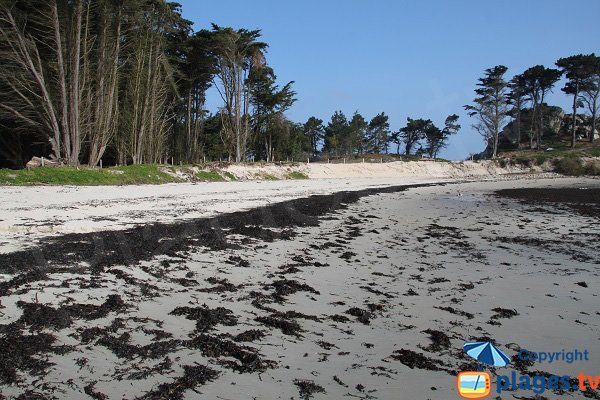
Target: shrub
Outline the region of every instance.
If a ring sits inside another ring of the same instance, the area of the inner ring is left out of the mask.
[[[531,159],[524,157],[518,157],[514,159],[515,164],[520,165],[527,167],[531,167],[532,161]]]
[[[535,165],[540,166],[544,164],[548,159],[548,156],[544,154],[539,154],[541,155],[537,155],[535,159]]]
[[[584,169],[584,173],[587,175],[596,176],[600,176],[600,161],[592,161],[585,165]]]
[[[584,174],[584,167],[581,159],[577,158],[562,158],[555,161],[555,171],[561,174],[572,176],[579,176]]]

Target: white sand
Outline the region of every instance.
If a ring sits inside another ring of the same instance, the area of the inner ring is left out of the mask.
[[[459,179],[486,180],[506,179],[514,174],[530,172],[519,167],[500,168],[493,162],[442,162],[425,161],[363,164],[304,164],[294,167],[233,165],[226,169],[242,179],[252,179],[261,174],[281,176],[292,170],[305,172],[311,180],[221,182],[217,183],[187,183],[150,186],[105,186],[84,187],[60,186],[0,187],[0,252],[11,252],[30,245],[37,239],[50,235],[124,229],[136,225],[154,222],[164,222],[210,216],[223,212],[232,212],[299,197],[372,187],[448,181]]]
[[[406,192],[369,196],[322,221],[318,227],[300,228],[295,240],[245,244],[240,250],[206,251],[200,247],[164,268],[157,260],[121,268],[134,277],[159,288],[157,294],[140,299],[140,289],[104,272],[100,277],[107,288],[76,290],[79,281],[86,282],[90,277],[57,273],[47,282],[35,282],[26,291],[3,298],[4,310],[0,323],[12,322],[21,313],[14,305],[19,300],[31,302],[36,292],[41,303],[56,306],[66,300],[99,304],[110,293],[118,293],[132,306],[127,313],[92,322],[80,321],[58,334],[62,343],[76,346],[76,350],[64,356],[50,356],[55,365],[43,379],[27,378],[25,384],[7,389],[7,395],[20,393],[23,386],[59,388],[61,399],[82,399],[84,385],[96,381],[95,389],[114,399],[132,399],[182,375],[182,365],[207,365],[221,371],[221,376],[213,382],[186,393],[186,399],[299,399],[294,379],[310,379],[324,388],[327,394],[315,394],[315,399],[345,398],[380,399],[458,399],[452,374],[410,368],[389,356],[403,347],[443,362],[445,368],[460,370],[463,342],[482,336],[490,337],[511,356],[519,346],[536,351],[559,351],[563,349],[590,349],[593,358],[587,363],[538,364],[533,368],[552,373],[577,375],[581,370],[595,375],[600,369],[598,306],[599,266],[592,261],[575,261],[577,251],[598,258],[600,243],[576,244],[600,233],[597,220],[547,206],[547,212],[519,202],[487,196],[493,190],[515,187],[598,186],[598,180],[566,179],[466,183],[413,189]],[[115,333],[132,332],[131,344],[150,344],[150,338],[139,330],[143,327],[157,329],[156,319],[165,323],[161,328],[183,340],[193,334],[194,322],[168,314],[176,307],[205,305],[230,308],[238,318],[238,326],[217,326],[215,333],[238,333],[248,329],[267,330],[267,338],[247,345],[258,348],[264,358],[276,361],[279,367],[260,374],[238,374],[189,349],[181,349],[169,356],[173,363],[173,370],[141,380],[115,379],[123,371],[135,371],[142,366],[154,365],[163,360],[120,359],[104,346],[86,346],[78,344],[76,331],[92,326],[107,326],[115,317],[126,318],[126,328]],[[297,319],[304,331],[302,339],[288,336],[255,321],[255,317],[269,314],[251,305],[250,291],[264,292],[263,286],[278,278],[279,267],[294,263],[294,255],[329,265],[325,267],[301,266],[301,272],[285,276],[309,285],[321,293],[299,292],[288,297],[286,304],[269,304],[280,311],[292,310],[320,317],[321,322]],[[352,307],[366,308],[367,302],[384,306],[366,326],[351,317],[348,323],[334,322],[328,318]],[[213,286],[203,280],[214,277],[244,286],[235,292],[204,293],[197,290]],[[439,330],[449,336],[451,344],[447,349],[431,350],[426,329]],[[520,314],[510,319],[499,319],[500,326],[489,323],[496,307],[516,310]],[[498,242],[499,237],[539,239],[541,247]],[[186,288],[171,281],[184,276],[188,270],[200,286]],[[235,254],[250,262],[248,269],[223,262]],[[438,309],[445,305],[474,315],[470,318]],[[280,183],[248,183],[275,192]],[[531,398],[532,392],[503,393],[502,399],[516,395]],[[140,267],[167,274],[160,278],[146,273]],[[76,359],[88,358],[84,367],[74,367]],[[335,345],[330,350],[320,347],[319,340]],[[348,260],[339,257],[348,250],[356,254]],[[566,398],[583,398],[579,392],[564,394]],[[66,279],[71,279],[72,288],[58,287]],[[319,248],[329,242],[338,243],[341,247]],[[499,368],[497,374],[510,374],[511,368]],[[349,386],[344,388],[333,380],[334,375]],[[360,236],[349,236],[354,226],[359,229]],[[461,284],[474,283],[473,289],[461,289]],[[301,187],[315,182],[289,182]],[[135,323],[132,317],[153,319]],[[352,225],[352,217],[361,220],[359,225]],[[546,392],[544,397],[555,398],[557,394]],[[575,284],[582,281],[588,284],[587,289]],[[411,288],[417,295],[406,295]]]

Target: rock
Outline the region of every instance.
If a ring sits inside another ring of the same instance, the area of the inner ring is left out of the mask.
[[[33,157],[30,161],[26,163],[26,167],[29,168],[27,169],[32,168],[44,166],[49,167],[56,167],[61,166],[59,162],[54,160],[50,160],[46,158],[42,157]]]

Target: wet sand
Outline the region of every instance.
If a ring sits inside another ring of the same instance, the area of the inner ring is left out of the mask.
[[[456,398],[455,373],[476,367],[462,351],[463,342],[490,338],[512,357],[522,348],[538,351],[590,349],[588,363],[518,364],[495,371],[504,375],[515,369],[526,375],[541,371],[558,375],[600,370],[598,276],[600,262],[599,181],[588,179],[550,179],[385,187],[325,194],[226,215],[112,231],[73,234],[41,239],[38,249],[0,255],[0,302],[0,389],[7,398],[108,399],[247,399],[300,398],[427,399]],[[581,398],[581,392],[545,394],[550,397]],[[526,391],[503,396],[532,396]]]

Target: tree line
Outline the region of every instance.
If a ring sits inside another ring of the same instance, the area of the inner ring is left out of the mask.
[[[389,118],[384,112],[378,114],[368,121],[357,110],[349,120],[342,111],[336,111],[327,125],[323,125],[323,121],[311,116],[304,127],[306,132],[310,132],[313,154],[318,154],[318,143],[323,142],[322,153],[333,156],[359,156],[367,154],[388,154],[395,149],[396,155],[426,155],[431,158],[437,157],[440,151],[447,146],[450,136],[457,134],[460,129],[457,115],[451,115],[447,117],[443,128],[438,128],[431,120],[407,118],[407,124],[395,132],[390,129]]]
[[[21,166],[33,155],[43,155],[70,165],[108,163],[123,164],[157,163],[172,160],[184,163],[197,163],[206,160],[229,160],[238,162],[250,159],[275,160],[316,156],[324,154],[333,156],[388,153],[391,146],[399,153],[402,144],[404,154],[426,154],[435,157],[446,144],[448,137],[458,131],[457,116],[450,116],[443,128],[438,128],[429,120],[409,120],[404,128],[391,133],[387,115],[380,113],[368,121],[356,111],[350,120],[339,110],[327,124],[313,116],[303,123],[291,122],[284,114],[297,100],[292,81],[281,85],[266,58],[268,44],[261,40],[261,30],[235,29],[216,25],[194,32],[191,21],[184,19],[180,4],[158,0],[0,0],[0,157]],[[220,95],[223,105],[217,110],[207,110],[205,106],[207,90],[212,87]]]
[[[575,147],[578,138],[586,138],[593,143],[597,131],[598,103],[600,92],[600,58],[593,53],[575,55],[558,59],[555,64],[556,68],[549,68],[542,65],[536,65],[509,79],[506,75],[508,68],[502,65],[486,69],[483,77],[479,79],[473,103],[465,106],[470,116],[475,117],[477,122],[472,126],[481,133],[488,145],[490,155],[495,158],[498,153],[500,136],[510,119],[510,127],[514,134],[517,148],[528,147],[533,150],[542,150],[544,137],[548,136],[547,121],[547,112],[550,108],[546,102],[548,95],[564,75],[567,83],[560,89],[567,95],[572,96],[572,111],[567,126],[570,136],[571,147]],[[581,108],[585,109],[588,115],[582,118],[576,111]],[[525,116],[528,123],[523,124]]]

